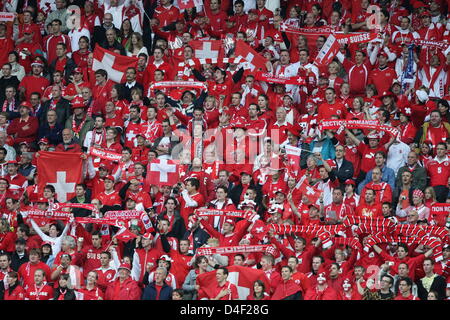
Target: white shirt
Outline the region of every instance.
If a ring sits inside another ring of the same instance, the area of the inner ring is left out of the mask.
[[[409,146],[406,144],[402,142],[398,143],[395,143],[390,146],[387,156],[387,159],[386,166],[393,169],[396,175],[400,167],[404,166],[405,165],[407,160],[408,154],[411,151]]]
[[[90,41],[90,33],[88,29],[84,28],[80,29],[82,30],[75,29],[71,30],[68,34],[69,37],[71,41],[71,44],[72,52],[79,50],[79,39],[83,36],[85,36],[89,38]]]

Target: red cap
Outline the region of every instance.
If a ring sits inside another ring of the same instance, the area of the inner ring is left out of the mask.
[[[383,56],[387,58],[388,58],[388,54],[387,56],[386,52],[382,51],[381,50],[378,54],[378,56]]]
[[[245,169],[241,171],[240,174],[240,175],[245,174],[252,176],[252,173],[249,171]]]
[[[31,64],[31,66],[36,66],[34,65],[44,67],[44,63],[40,60],[39,59],[35,59]]]
[[[78,67],[74,69],[73,72],[74,73],[82,73],[82,69],[79,67]]]
[[[421,13],[420,17],[422,17],[426,16],[431,17],[431,13],[429,11],[425,11]]]
[[[79,108],[85,108],[86,106],[83,99],[80,97],[75,97],[71,102],[71,107],[72,109]]]
[[[148,240],[153,240],[153,235],[149,232],[146,233],[141,237]]]
[[[35,201],[33,202],[40,203],[48,203],[48,200],[45,198],[41,196],[42,197],[40,197]]]
[[[380,139],[380,137],[378,133],[377,132],[373,132],[368,135],[367,136],[368,139]]]
[[[104,179],[106,180],[107,179],[113,181],[111,182],[115,182],[115,180],[113,176],[111,175],[107,175]]]
[[[417,189],[413,191],[413,196],[418,196],[416,197],[423,198],[424,196],[424,194],[421,190]]]
[[[226,223],[227,223],[234,226],[235,224],[235,222],[231,219],[227,219],[223,222]]]
[[[352,179],[348,179],[343,183],[346,184],[352,184],[354,187],[356,185],[354,180]]]
[[[173,261],[170,256],[166,255],[162,255],[159,259],[160,260],[171,262],[173,262]]]
[[[13,164],[18,165],[18,162],[15,160],[11,160],[6,163],[8,164]]]
[[[301,129],[300,126],[294,125],[288,125],[287,130],[289,132],[295,136],[300,136]]]
[[[41,246],[42,247],[45,245],[53,246],[50,244],[52,243],[50,243],[46,241],[42,243]]]
[[[313,207],[317,209],[317,210],[321,210],[320,209],[319,205],[318,205],[314,203],[312,205],[311,203],[308,207],[308,208],[312,208]]]
[[[121,263],[118,269],[126,269],[130,271],[131,273],[131,268],[130,264],[126,263]]]
[[[41,138],[38,143],[39,144],[43,144],[41,143],[45,144],[49,144],[49,140],[46,138]]]
[[[21,106],[23,106],[29,109],[31,110],[29,111],[33,111],[34,109],[34,108],[31,104],[31,103],[27,101],[23,101],[20,105]]]

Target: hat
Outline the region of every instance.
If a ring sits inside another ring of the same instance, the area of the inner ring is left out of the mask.
[[[256,207],[256,203],[252,200],[246,199],[240,203],[238,207],[240,209],[246,208],[250,208],[254,209]]]
[[[423,90],[416,90],[416,95],[420,102],[425,103],[428,99],[429,98],[427,93]]]
[[[121,263],[118,269],[118,270],[121,269],[126,269],[131,272],[131,268],[130,264],[126,263]]]
[[[426,10],[427,11],[422,12],[420,15],[420,17],[425,17],[426,16],[431,17],[431,13],[430,12]]]
[[[31,64],[32,68],[33,66],[37,66],[44,67],[44,63],[40,60],[39,59],[35,59]]]
[[[367,136],[368,139],[380,139],[380,137],[378,133],[377,132],[373,132],[368,135]]]
[[[76,67],[72,72],[73,73],[82,73],[82,69],[80,67]]]
[[[251,172],[245,169],[243,169],[240,173],[240,175],[245,174],[252,176],[252,174],[250,173]]]
[[[51,247],[52,245],[48,242],[46,241],[42,243],[41,246],[42,247],[46,245]]]
[[[413,191],[413,196],[418,196],[416,197],[423,198],[424,196],[424,194],[421,190],[417,189]]]
[[[173,261],[170,256],[166,255],[162,255],[159,259],[160,260],[171,262],[173,262]]]
[[[31,25],[25,25],[23,29],[23,33],[25,34],[29,34],[33,33],[33,29],[32,29]]]
[[[23,106],[31,110],[32,112],[34,109],[34,108],[31,104],[31,103],[27,101],[22,101],[24,102],[20,103],[20,106]]]
[[[105,179],[110,180],[113,182],[115,181],[114,177],[112,175],[108,175],[103,179],[107,180]]]
[[[258,13],[257,9],[250,9],[248,12],[248,14],[254,14],[258,15]]]
[[[391,91],[384,91],[380,96],[379,94],[379,99],[383,99],[383,98],[388,96],[392,97],[395,101],[397,100],[397,96]]]
[[[400,113],[405,115],[406,116],[410,116],[412,115],[412,111],[410,107],[405,106],[401,106],[399,109]]]
[[[11,160],[7,162],[7,164],[11,164],[18,165],[18,162],[15,160]]]
[[[292,125],[288,125],[287,129],[285,129],[293,135],[298,137],[299,136],[300,136],[301,129],[300,126]]]
[[[71,102],[71,107],[72,109],[79,108],[85,108],[86,106],[83,99],[80,97],[75,97]]]
[[[306,102],[306,108],[308,108],[308,106],[315,106],[318,104],[312,99],[307,99]]]
[[[237,117],[237,118],[233,120],[230,124],[232,129],[236,128],[240,128],[245,129],[247,128],[247,122],[245,118],[243,117]]]
[[[227,219],[223,222],[226,223],[227,223],[233,226],[235,225],[235,222],[231,219]]]
[[[153,235],[149,232],[146,233],[141,237],[148,240],[153,240]]]
[[[19,147],[21,145],[23,145],[29,146],[29,143],[25,141],[23,141],[19,143]]]
[[[387,58],[388,58],[388,56],[384,51],[380,51],[378,54],[378,58],[379,56],[383,56]]]
[[[43,197],[40,197],[34,202],[39,203],[48,203],[48,200],[47,199]]]
[[[346,184],[350,184],[354,186],[356,185],[354,180],[352,179],[348,179],[343,183]]]
[[[49,140],[46,138],[42,138],[38,141],[38,145],[41,144],[49,144]]]
[[[318,205],[314,203],[313,203],[309,205],[308,206],[309,209],[313,207],[317,209],[317,210],[321,210],[320,209],[319,205]]]

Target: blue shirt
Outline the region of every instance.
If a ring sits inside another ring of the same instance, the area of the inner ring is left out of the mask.
[[[387,183],[391,186],[392,190],[395,190],[395,173],[393,169],[389,168],[385,165],[382,170],[382,174],[381,181]],[[368,171],[365,178],[358,186],[358,194],[360,194],[365,185],[372,181],[372,173],[373,169],[369,171]]]

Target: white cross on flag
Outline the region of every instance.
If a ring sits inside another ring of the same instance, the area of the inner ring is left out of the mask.
[[[160,159],[156,159],[149,163],[147,169],[147,183],[150,185],[158,185],[156,186],[168,185],[172,186],[176,184],[179,180],[179,166],[175,161],[171,160]]]
[[[198,7],[203,5],[203,1],[201,0],[182,0],[178,1],[178,6],[180,10],[181,11],[188,8]]]
[[[82,164],[81,153],[55,152],[51,152],[41,151],[39,157],[37,157],[37,168],[40,190],[43,190],[45,186],[49,184],[55,187],[57,198],[58,201],[63,203],[75,196],[75,186],[82,181]]]
[[[193,49],[194,51],[194,56],[199,59],[217,59],[223,50],[222,45],[222,40],[210,40],[202,41],[196,40],[194,41],[190,41],[189,44]],[[223,51],[222,54],[223,56]]]
[[[105,49],[97,45],[93,53],[93,67],[92,67],[94,71],[101,69],[105,70],[108,74],[108,78],[117,83],[121,82],[125,79],[125,75],[127,68],[132,67],[137,67],[137,63],[138,59],[136,58],[124,56]]]
[[[266,71],[266,66],[265,68],[266,60],[266,59],[254,50],[242,40],[237,40],[239,41],[236,41],[235,53],[236,57],[241,57],[248,62],[247,66],[251,71],[255,71],[261,70]]]
[[[330,35],[327,39],[313,63],[318,66],[325,66],[331,63],[334,58],[338,52],[340,48],[340,44],[339,43],[333,35]]]

